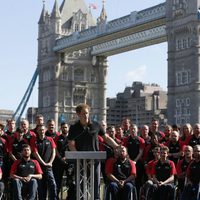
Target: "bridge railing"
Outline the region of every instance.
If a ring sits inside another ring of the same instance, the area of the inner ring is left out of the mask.
[[[76,44],[93,39],[104,34],[116,32],[124,29],[136,26],[140,24],[147,23],[145,22],[156,20],[160,18],[164,18],[166,15],[166,8],[165,3],[163,3],[153,7],[137,12],[135,11],[130,14],[103,24],[97,24],[99,25],[93,27],[89,27],[89,28],[80,32],[75,32],[69,36],[65,36],[57,40],[54,49],[54,51],[58,51],[64,48],[69,47]]]

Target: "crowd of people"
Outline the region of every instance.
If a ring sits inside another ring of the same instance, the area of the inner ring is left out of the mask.
[[[79,119],[75,123],[70,125],[64,122],[60,125],[59,131],[56,131],[56,125],[54,119],[49,119],[46,124],[43,115],[37,115],[35,121],[36,127],[30,130],[28,120],[24,119],[20,121],[20,126],[16,128],[14,119],[8,119],[6,125],[0,124],[0,200],[3,196],[8,199],[20,200],[25,197],[30,200],[38,199],[43,200],[47,198],[51,200],[59,200],[63,182],[63,175],[67,175],[66,185],[68,188],[67,200],[76,200],[76,176],[75,178],[76,165],[73,160],[68,160],[65,156],[65,151],[107,151],[107,160],[95,162],[94,190],[95,200],[100,199],[100,170],[105,186],[104,199],[107,200],[151,199],[160,200],[173,200],[175,196],[181,200],[200,200],[200,194],[200,124],[196,123],[193,127],[188,123],[179,128],[177,125],[166,125],[163,132],[159,130],[159,121],[153,118],[149,125],[143,125],[139,127],[131,122],[128,118],[123,119],[122,123],[115,126],[107,126],[106,122],[102,121],[99,123],[90,121],[89,115],[90,107],[86,104],[81,104],[76,107],[76,112]]]

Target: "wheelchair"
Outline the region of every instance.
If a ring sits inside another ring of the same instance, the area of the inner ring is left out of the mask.
[[[104,194],[104,198],[102,199],[107,200],[113,200],[111,192],[109,190],[109,184],[107,184],[105,185]],[[134,186],[132,191],[131,192],[131,196],[130,200],[138,200],[137,191],[136,187]]]
[[[149,183],[149,185],[146,189],[145,193],[142,193],[142,188],[140,191],[140,200],[154,200],[154,191],[155,193],[157,189],[155,185],[152,184],[151,186]],[[167,199],[169,200],[177,200],[177,192],[178,188],[177,185],[174,185],[173,188],[173,193],[172,198]]]

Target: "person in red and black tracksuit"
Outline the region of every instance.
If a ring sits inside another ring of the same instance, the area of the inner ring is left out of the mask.
[[[164,131],[164,135],[165,135],[161,142],[165,143],[169,141],[171,137],[172,132],[173,130],[171,125],[166,125]]]
[[[40,166],[38,162],[37,161],[30,158],[31,153],[31,149],[29,145],[27,144],[23,146],[22,151],[22,158],[14,162],[11,168],[10,177],[11,175],[12,180],[13,200],[19,200],[23,199],[22,194],[22,188],[26,187],[26,189],[28,189],[27,193],[28,197],[29,200],[35,200],[37,194],[37,190],[38,186],[37,181],[38,180],[42,178],[42,171]]]
[[[193,152],[194,160],[190,163],[187,169],[187,183],[183,191],[183,192],[181,200],[199,200],[200,198],[200,145],[196,145],[195,147],[194,145]]]
[[[117,125],[115,126],[116,132],[115,137],[121,141],[123,141],[124,137],[123,130],[121,126],[122,125]]]
[[[132,160],[135,162],[137,170],[136,185],[138,193],[139,193],[139,188],[142,186],[143,182],[143,176],[145,171],[144,170],[144,164],[142,161],[142,157],[145,146],[145,142],[144,139],[137,135],[138,133],[138,129],[136,125],[134,123],[130,128],[130,135],[123,140],[123,144],[126,148],[127,147],[128,154],[131,160]]]
[[[46,136],[49,137],[53,138],[55,142],[55,138],[61,134],[57,131],[55,131],[55,121],[53,119],[49,119],[47,122],[47,129],[45,133]]]
[[[2,179],[3,175],[2,174],[2,170],[0,167],[0,199],[1,199],[4,193],[5,185],[4,186],[4,181]]]
[[[156,147],[161,147],[165,146],[161,143],[159,143],[157,135],[152,134],[154,135],[151,136],[151,140],[149,145],[148,143],[147,147],[146,145],[143,153],[142,159],[144,163],[145,164],[146,164],[150,161],[154,159],[153,149]]]
[[[15,135],[10,142],[9,150],[9,154],[12,161],[11,163],[12,163],[18,159],[21,159],[22,157],[22,149],[25,144],[29,144],[27,140],[24,138],[23,137],[24,133],[23,132],[20,128],[17,128],[15,134],[13,135]]]
[[[7,176],[8,170],[8,166],[6,165],[7,163],[6,164],[6,159],[5,159],[8,153],[8,144],[6,140],[2,137],[4,134],[4,125],[2,124],[0,124],[0,180],[4,179],[3,180],[3,181],[0,181],[0,200],[3,194],[4,188],[4,181],[6,185],[7,187],[8,174]],[[2,177],[3,174],[3,179]],[[5,172],[5,176],[4,174]]]
[[[150,138],[152,135],[156,135],[158,139],[159,142],[163,142],[162,141],[165,136],[165,134],[161,131],[159,131],[159,120],[154,118],[153,118],[151,122],[151,125],[149,129],[149,134]]]
[[[32,137],[36,137],[36,135],[33,131],[29,130],[29,124],[28,120],[24,119],[20,121],[20,129],[22,130],[23,134],[23,138],[27,140],[30,146],[30,141]]]
[[[178,161],[176,168],[177,170],[178,185],[179,193],[180,195],[183,191],[185,182],[186,174],[187,169],[189,165],[193,159],[193,149],[192,147],[187,145],[187,146],[184,147],[184,158]]]
[[[14,119],[8,119],[7,121],[6,130],[4,131],[4,135],[2,136],[5,140],[6,138],[7,144],[12,136],[13,137],[14,134],[16,129],[16,123]]]
[[[31,131],[35,133],[37,135],[38,135],[38,131],[37,130],[38,126],[45,124],[44,123],[44,116],[40,114],[38,114],[37,116],[36,114],[35,120],[35,124],[36,124],[35,128],[31,129]]]
[[[3,170],[5,166],[6,167],[5,165],[4,167],[4,159],[8,152],[8,144],[6,140],[2,137],[4,134],[4,130],[3,132],[4,126],[3,124],[0,124],[0,166]]]
[[[197,122],[194,126],[193,130],[193,134],[187,137],[186,141],[185,142],[186,145],[189,145],[193,147],[196,145],[200,145],[200,124],[198,123]]]
[[[130,129],[131,123],[130,119],[126,118],[124,118],[122,122],[122,126],[123,132],[124,137],[126,137],[130,135]]]
[[[136,168],[134,162],[128,158],[128,156],[127,149],[123,146],[120,147],[118,157],[117,159],[109,159],[106,163],[106,173],[110,182],[108,186],[108,192],[110,192],[112,197],[112,200],[121,200],[121,199],[125,200],[129,200],[131,197],[131,193],[133,193],[133,196],[134,200],[137,194],[134,193],[136,190],[134,189],[134,185],[136,174]]]
[[[189,136],[191,136],[193,133],[193,129],[190,123],[187,123],[183,125],[181,129],[182,133],[181,132],[181,136],[179,140],[183,142],[185,142]]]
[[[107,145],[103,138],[99,135],[98,136],[99,146],[99,150],[102,151],[106,151],[106,159],[102,161],[101,162],[101,171],[104,183],[106,184],[107,182],[107,177],[105,173],[105,164],[106,160],[114,156],[114,150],[111,146]],[[118,144],[122,143],[121,142],[121,140],[117,139],[115,136],[115,127],[113,126],[111,126],[106,128],[106,133]]]
[[[12,139],[14,136],[14,134],[16,130],[16,123],[14,119],[12,119],[10,118],[5,121],[7,122],[6,129],[2,137],[6,140],[8,147],[10,146],[9,142],[13,140]],[[3,169],[3,178],[5,182],[5,185],[7,185],[6,183],[10,175],[10,170],[12,163],[11,159],[9,155],[10,154],[8,154],[4,156],[4,163],[6,167],[6,168]]]
[[[173,131],[171,135],[171,137],[169,141],[163,144],[169,148],[169,151],[168,158],[174,162],[175,164],[176,165],[179,159],[182,158],[183,154],[183,151],[184,143],[179,140],[179,132],[175,131]]]
[[[169,148],[167,147],[161,147],[161,150],[160,159],[153,164],[152,168],[153,182],[156,183],[156,189],[153,195],[154,196],[153,199],[158,200],[173,200],[174,198],[174,175],[176,175],[176,170],[175,165],[173,161],[167,159],[169,151]]]
[[[31,146],[33,153],[34,156],[40,164],[41,167],[43,172],[43,178],[39,181],[38,182],[38,192],[39,200],[43,200],[46,199],[47,191],[47,187],[48,187],[50,198],[50,200],[57,200],[57,188],[52,168],[52,164],[55,158],[56,154],[56,145],[53,139],[50,137],[45,136],[45,133],[46,129],[44,125],[40,125],[38,128],[38,137],[32,137],[31,142]]]
[[[142,125],[141,130],[141,138],[143,138],[145,142],[145,147],[151,143],[151,137],[149,135],[149,127],[146,125]]]
[[[154,164],[154,162],[158,161],[160,158],[160,147],[155,147],[153,150],[154,159],[148,162],[145,166],[146,174],[148,178],[148,179],[142,187],[141,190],[141,200],[147,199],[146,198],[146,197],[148,193],[148,198],[153,194],[154,186],[153,187],[154,181],[153,183],[152,167]],[[150,200],[152,198],[151,196]]]

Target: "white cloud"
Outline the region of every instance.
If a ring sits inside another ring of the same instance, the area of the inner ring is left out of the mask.
[[[140,66],[126,73],[125,77],[127,80],[134,81],[143,81],[141,82],[145,81],[147,74],[147,66],[143,65]]]

